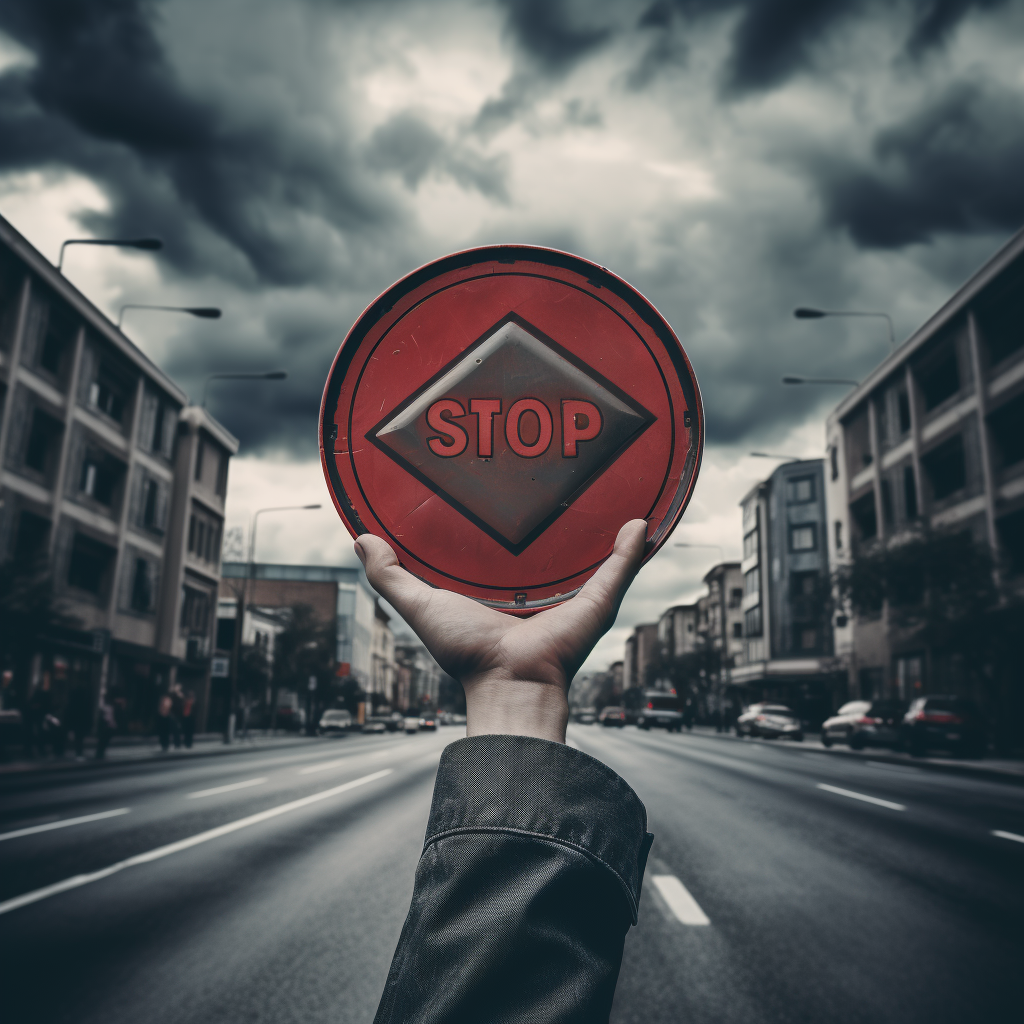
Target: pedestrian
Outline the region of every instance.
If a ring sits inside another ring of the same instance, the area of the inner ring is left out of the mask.
[[[95,756],[97,760],[103,760],[111,738],[116,728],[116,720],[113,706],[107,703],[105,695],[100,698],[97,719],[97,740]]]
[[[365,533],[354,545],[371,585],[414,630],[443,669],[461,681],[466,694],[467,736],[447,746],[439,763],[424,847],[417,869],[412,901],[374,1024],[463,1022],[608,1021],[628,927],[635,922],[650,842],[644,806],[623,779],[602,763],[565,743],[569,683],[613,619],[642,559],[647,524],[636,520],[623,526],[607,559],[576,598],[523,620],[505,615],[462,596],[432,588],[401,568],[392,549],[381,539]]]
[[[157,733],[162,751],[167,752],[170,746],[172,730],[172,700],[170,696],[165,694],[158,699]]]
[[[190,689],[184,693],[182,708],[182,717],[181,722],[185,749],[192,749],[195,729],[195,717],[196,697],[194,691]]]
[[[695,709],[693,700],[687,697],[683,715],[683,720],[687,731],[692,731],[695,715]]]
[[[170,688],[171,708],[171,727],[175,749],[180,749],[182,744],[182,723],[184,707],[184,701],[181,685],[176,683]]]
[[[65,713],[67,728],[73,735],[75,758],[84,759],[84,745],[85,739],[91,728],[92,710],[92,701],[90,688],[80,683],[73,687],[68,697]]]

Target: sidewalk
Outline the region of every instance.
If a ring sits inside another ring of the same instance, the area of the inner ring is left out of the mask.
[[[934,757],[913,757],[908,754],[884,748],[855,751],[845,747],[835,746],[826,749],[817,738],[807,738],[802,742],[758,739],[736,736],[733,732],[719,733],[711,726],[695,726],[691,734],[737,743],[755,743],[769,745],[782,750],[820,754],[826,756],[894,764],[956,774],[969,777],[1001,781],[1024,785],[1024,760],[989,758],[974,760]]]
[[[275,736],[264,735],[262,731],[251,731],[247,737],[238,736],[231,745],[224,744],[222,733],[197,734],[192,749],[171,747],[167,752],[163,752],[156,737],[115,737],[102,760],[95,760],[95,740],[87,741],[83,760],[76,759],[72,750],[67,750],[62,758],[51,754],[30,759],[24,758],[20,745],[9,752],[14,755],[10,760],[0,761],[0,776],[25,773],[92,769],[129,763],[148,763],[244,753],[259,749],[278,749],[327,742],[323,738],[280,732]]]

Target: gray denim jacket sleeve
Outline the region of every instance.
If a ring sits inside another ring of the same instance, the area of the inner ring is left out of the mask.
[[[595,1022],[608,1020],[627,930],[636,919],[644,869],[653,837],[646,830],[646,809],[630,787],[611,769],[579,750],[558,743],[510,735],[484,735],[460,740],[445,748],[439,766],[423,852],[417,868],[412,901],[374,1024],[549,1022]]]

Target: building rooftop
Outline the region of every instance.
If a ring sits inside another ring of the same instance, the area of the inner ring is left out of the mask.
[[[286,581],[351,583],[360,582],[360,571],[356,568],[329,566],[311,566],[280,564],[235,562],[224,562],[222,566],[222,577],[229,579],[253,579]]]

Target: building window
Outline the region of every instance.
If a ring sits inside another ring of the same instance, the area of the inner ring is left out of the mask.
[[[743,594],[743,588],[731,588],[728,606],[731,610],[737,608],[742,604]]]
[[[740,622],[734,622],[733,625],[733,637],[736,639],[741,639],[743,636],[743,624]]]
[[[966,486],[966,462],[962,435],[958,434],[933,449],[926,455],[921,458],[921,464],[928,477],[933,497],[936,501],[949,497]]]
[[[905,388],[901,388],[897,395],[898,419],[901,436],[907,433],[911,430],[911,415],[909,395]]]
[[[60,421],[37,408],[33,411],[32,422],[25,454],[24,463],[27,468],[48,476],[54,467],[60,438],[64,428]]]
[[[1002,468],[1012,466],[1024,460],[1024,395],[1020,395],[993,412],[988,418],[989,429],[999,455]]]
[[[206,635],[209,624],[210,596],[207,592],[186,585],[183,589],[183,596],[181,608],[180,627],[182,632],[191,635]]]
[[[67,363],[67,359],[78,331],[79,324],[77,319],[69,308],[56,301],[51,301],[41,307],[40,314],[44,321],[41,344],[38,353],[38,367],[55,377],[60,377]]]
[[[127,402],[127,395],[128,387],[105,369],[101,369],[95,381],[90,385],[89,396],[89,404],[96,409],[121,424]]]
[[[894,513],[892,495],[892,488],[888,479],[881,480],[881,498],[884,522],[891,527],[894,521]]]
[[[838,457],[838,447],[834,445],[830,447],[830,456],[831,478],[832,481],[837,480],[839,476]]]
[[[816,550],[816,528],[814,524],[790,527],[790,551],[797,552]]]
[[[837,551],[842,550],[843,544],[843,525],[841,521],[834,521],[834,543]]]
[[[808,475],[807,477],[792,478],[787,481],[787,500],[789,504],[804,503],[813,501],[815,497],[814,478]]]
[[[157,526],[157,515],[159,488],[158,484],[154,479],[150,479],[145,482],[144,495],[143,518],[143,526],[151,529]]]
[[[762,636],[762,612],[760,604],[746,611],[744,618],[744,636],[750,638]]]
[[[760,532],[756,529],[744,536],[743,545],[743,558],[745,559],[757,555],[759,543],[758,538]]]
[[[133,610],[141,612],[146,612],[152,610],[154,593],[153,582],[153,565],[145,558],[137,557],[135,560],[130,603]]]
[[[905,513],[907,520],[917,519],[918,513],[917,489],[914,471],[912,466],[905,466],[903,472],[903,481],[904,493]]]
[[[926,411],[931,411],[956,394],[960,388],[960,381],[955,346],[950,342],[916,371]]]
[[[760,592],[760,574],[759,567],[755,567],[744,575],[744,590],[747,595],[758,593]]]
[[[857,528],[860,540],[869,540],[877,536],[877,516],[875,507],[874,492],[870,491],[850,505],[850,515]]]
[[[799,632],[799,640],[800,648],[805,651],[809,651],[814,650],[817,646],[817,631],[813,629],[801,629]]]
[[[68,574],[68,584],[72,587],[97,595],[104,591],[116,554],[115,550],[82,534],[75,534],[71,550]]]
[[[79,490],[83,494],[108,508],[113,505],[117,486],[124,471],[124,464],[101,451],[88,450],[83,460],[80,478]]]
[[[16,561],[24,565],[29,565],[45,556],[49,540],[51,524],[50,520],[26,510],[22,510],[19,517],[13,556]]]

